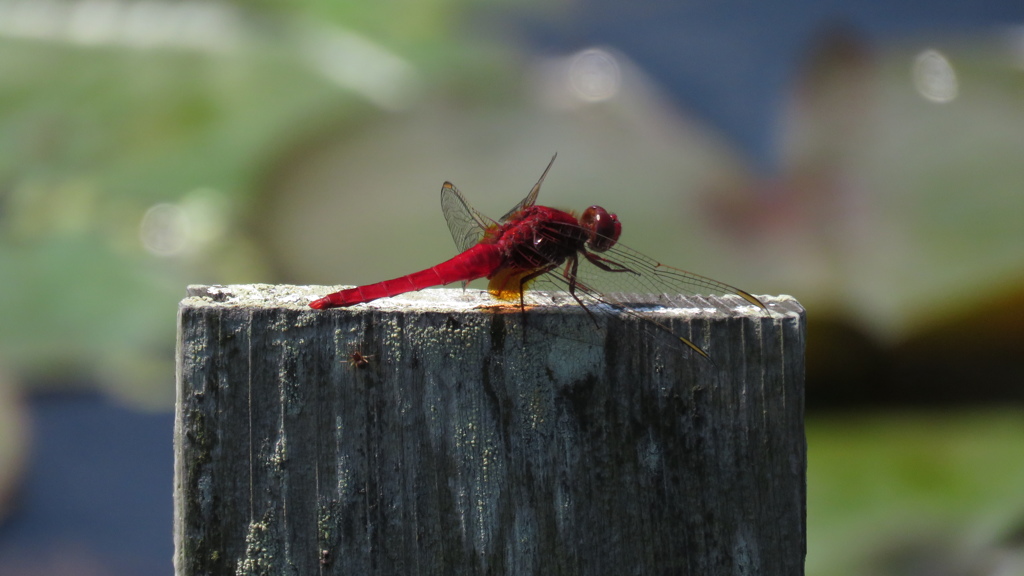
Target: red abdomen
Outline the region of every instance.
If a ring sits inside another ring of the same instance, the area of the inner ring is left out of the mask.
[[[501,266],[502,260],[498,246],[494,244],[477,244],[468,250],[445,262],[427,269],[394,279],[332,293],[309,304],[311,308],[320,309],[349,306],[374,300],[459,281],[469,281],[489,276]]]

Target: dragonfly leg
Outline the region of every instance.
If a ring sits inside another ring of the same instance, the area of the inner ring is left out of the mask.
[[[568,291],[573,298],[588,315],[597,328],[599,324],[596,318],[590,310],[576,294],[577,287],[580,286],[577,281],[578,266],[579,262],[576,254],[569,257],[562,275],[568,280]]]
[[[603,257],[594,253],[582,251],[587,260],[602,270],[609,272],[628,272],[639,275],[639,273],[627,267],[612,260]]]
[[[550,271],[559,264],[555,263],[532,272],[521,277],[519,283],[520,304],[523,322],[523,344],[525,347],[526,341],[526,334],[527,316],[525,312],[525,294],[526,286],[533,280]]]
[[[555,268],[559,264],[555,263],[538,269],[521,277],[519,281],[519,289],[521,310],[525,311],[525,303],[524,296],[526,287],[530,282]]]

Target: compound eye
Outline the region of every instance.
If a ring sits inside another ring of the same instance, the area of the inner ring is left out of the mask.
[[[584,211],[579,220],[580,224],[589,234],[588,247],[595,252],[603,252],[615,245],[621,233],[621,225],[616,215],[610,213],[600,206],[590,206]]]

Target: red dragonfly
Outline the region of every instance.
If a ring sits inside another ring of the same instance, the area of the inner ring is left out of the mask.
[[[430,287],[485,278],[489,279],[488,291],[501,301],[517,301],[525,311],[524,291],[533,282],[566,291],[593,318],[592,310],[601,305],[639,319],[664,331],[672,333],[668,327],[644,315],[635,308],[635,304],[674,306],[682,296],[699,294],[714,295],[735,294],[765,311],[765,305],[751,294],[726,284],[663,264],[618,243],[622,227],[617,216],[598,206],[590,206],[577,218],[573,213],[535,204],[540,188],[557,155],[551,161],[527,196],[498,221],[486,217],[471,206],[451,182],[444,182],[441,193],[442,210],[460,254],[442,264],[398,278],[336,292],[309,303],[314,310],[349,306]],[[705,358],[710,355],[686,338],[672,334],[678,340]]]

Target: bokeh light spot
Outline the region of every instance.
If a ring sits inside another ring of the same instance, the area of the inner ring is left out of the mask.
[[[177,256],[184,250],[188,243],[190,228],[188,215],[182,207],[175,204],[161,203],[151,207],[145,212],[140,224],[140,240],[144,248],[153,255],[165,257]]]
[[[918,54],[915,59],[912,70],[912,79],[915,88],[921,96],[930,101],[938,103],[945,103],[950,102],[958,96],[958,80],[954,68],[945,56],[936,50],[929,49]]]
[[[571,88],[579,99],[590,102],[601,102],[612,98],[619,92],[621,85],[621,74],[617,59],[609,52],[595,48],[591,48],[578,53],[572,57],[568,72],[568,81]]]

